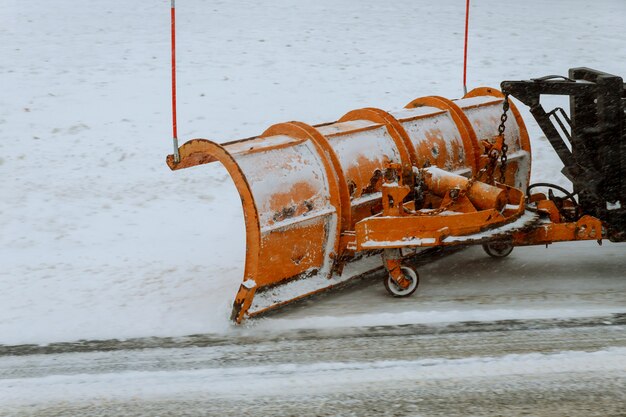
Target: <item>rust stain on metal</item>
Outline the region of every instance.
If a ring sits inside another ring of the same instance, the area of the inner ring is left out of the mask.
[[[246,225],[246,257],[244,275],[233,305],[233,319],[239,323],[244,318],[334,286],[345,268],[366,252],[383,249],[388,251],[384,262],[398,286],[409,285],[396,252],[398,248],[454,245],[460,243],[455,238],[483,232],[515,222],[525,213],[524,193],[530,174],[530,143],[527,131],[519,112],[511,102],[512,117],[507,124],[507,143],[511,149],[523,150],[506,164],[505,184],[486,184],[478,175],[491,159],[484,154],[483,140],[491,141],[496,133],[502,108],[502,94],[493,88],[480,88],[471,91],[459,101],[433,96],[415,99],[402,110],[391,112],[370,108],[351,111],[336,122],[312,126],[297,121],[270,126],[262,135],[221,145],[204,139],[191,140],[180,147],[180,162],[176,163],[170,154],[166,163],[173,171],[219,160],[229,172],[241,197]],[[565,240],[602,239],[602,223],[586,215],[574,222],[566,222],[553,202],[541,195],[533,195],[530,200],[547,220],[540,224],[507,235],[514,245],[542,244]],[[312,283],[302,286],[304,292],[288,292],[251,312],[258,294],[270,289],[277,294],[283,286],[307,280]],[[462,171],[470,180],[449,171]],[[423,169],[426,162],[434,167],[431,171]]]

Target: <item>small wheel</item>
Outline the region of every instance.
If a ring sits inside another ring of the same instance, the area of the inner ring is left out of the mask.
[[[512,252],[514,247],[510,243],[504,242],[494,242],[488,243],[482,245],[484,250],[490,257],[497,258],[503,258],[507,256]]]
[[[410,285],[405,289],[401,288],[393,279],[389,274],[384,280],[384,285],[386,289],[392,296],[397,297],[407,297],[413,294],[416,290],[419,284],[419,277],[416,271],[411,268],[407,267],[400,267],[403,273],[405,278],[411,281]]]

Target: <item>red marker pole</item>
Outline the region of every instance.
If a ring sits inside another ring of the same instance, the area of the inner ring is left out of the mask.
[[[463,85],[464,95],[467,94],[467,63],[468,41],[469,15],[470,0],[466,0],[466,7],[465,26],[465,30],[464,53],[463,76]]]
[[[175,0],[171,0],[171,65],[172,73],[171,71],[172,85],[172,108],[173,136],[174,159],[176,163],[180,162],[177,132],[177,121],[176,98],[176,61],[175,44],[176,46],[175,37]]]

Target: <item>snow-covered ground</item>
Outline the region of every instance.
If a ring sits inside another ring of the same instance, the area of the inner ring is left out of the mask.
[[[626,348],[613,348],[592,353],[582,352],[569,352],[544,355],[536,353],[509,355],[495,358],[487,357],[477,357],[464,359],[431,359],[364,362],[336,362],[305,364],[281,364],[240,366],[225,370],[220,368],[173,370],[158,372],[127,371],[122,372],[56,375],[40,378],[19,378],[0,381],[4,406],[32,402],[32,392],[41,393],[36,402],[73,402],[80,400],[110,397],[126,400],[145,398],[155,400],[193,398],[192,395],[224,397],[235,399],[239,397],[288,396],[348,391],[356,386],[385,385],[390,382],[400,382],[405,385],[418,381],[443,380],[458,378],[485,378],[510,375],[514,369],[516,376],[531,376],[539,379],[543,376],[556,373],[595,372],[613,373],[626,371],[626,364],[622,361],[626,355]]]
[[[621,416],[625,399],[623,389],[626,378],[626,317],[613,315],[592,319],[538,320],[442,325],[383,326],[353,329],[349,332],[333,329],[286,332],[274,336],[212,339],[200,336],[193,341],[183,337],[177,347],[147,349],[139,345],[126,349],[109,351],[71,352],[67,350],[20,356],[0,356],[0,416],[165,416],[239,416],[243,415],[308,416],[469,416],[517,415],[588,417]]]
[[[239,198],[225,171],[215,163],[171,174],[163,160],[170,151],[169,42],[169,1],[136,1],[4,0],[0,13],[0,191],[0,344],[41,343],[89,338],[116,338],[232,331],[227,316],[243,271],[244,233]],[[306,1],[186,1],[178,3],[179,77],[179,130],[181,138],[203,137],[223,141],[256,135],[273,123],[297,119],[313,124],[337,119],[351,109],[369,106],[390,109],[399,108],[418,96],[435,95],[457,97],[461,95],[464,1],[399,0],[395,2],[331,0]],[[623,0],[515,1],[483,0],[472,4],[469,68],[469,86],[497,86],[501,80],[565,73],[569,67],[587,66],[622,75],[626,75],[626,4]],[[535,273],[550,276],[552,270],[572,270],[575,282],[584,286],[587,279],[600,278],[600,287],[623,295],[623,249],[612,244],[598,250],[574,245],[540,254],[545,272],[534,263]],[[533,179],[564,183],[556,157],[527,113],[523,111],[533,140]],[[509,284],[520,271],[502,267],[486,279],[496,282],[500,272]],[[350,319],[365,325],[369,319],[356,300]],[[472,260],[447,258],[458,272],[469,268]],[[573,310],[583,296],[559,304],[561,311]],[[590,276],[589,261],[610,276]],[[410,317],[417,304],[402,303],[400,309]],[[301,325],[317,325],[298,310]],[[611,299],[609,309],[619,310],[619,297]],[[507,310],[507,304],[499,298],[497,309]],[[273,326],[268,318],[258,326]],[[461,298],[451,309],[467,303]],[[444,311],[443,303],[430,311]],[[551,304],[529,308],[554,308]]]

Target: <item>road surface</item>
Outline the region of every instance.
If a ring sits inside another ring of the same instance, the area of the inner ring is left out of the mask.
[[[420,267],[423,282],[416,297],[399,301],[386,296],[379,277],[370,277],[348,290],[317,298],[223,334],[208,334],[174,338],[146,338],[0,347],[0,416],[48,416],[99,415],[136,416],[274,415],[283,416],[462,416],[523,415],[546,416],[626,416],[626,290],[623,246],[606,244],[601,248],[586,242],[543,248],[517,248],[509,259],[497,261],[487,258],[475,247]]]

